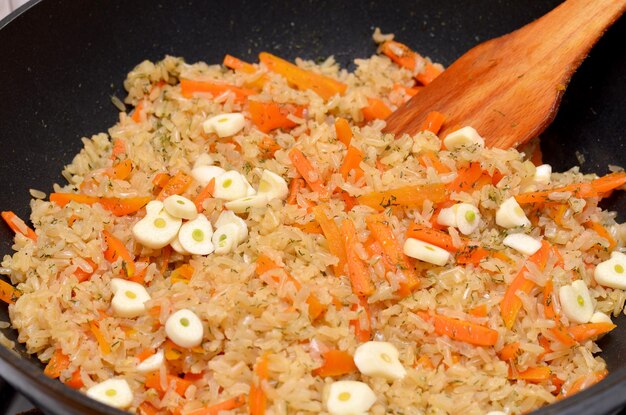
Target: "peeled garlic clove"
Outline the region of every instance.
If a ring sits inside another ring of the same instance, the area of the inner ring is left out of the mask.
[[[287,182],[279,175],[268,170],[264,170],[261,179],[259,183],[258,191],[259,195],[265,195],[269,201],[275,198],[286,199],[289,192]]]
[[[330,415],[357,415],[365,414],[376,401],[376,396],[370,387],[365,383],[357,381],[336,381],[331,384],[328,391],[328,395],[326,401],[326,407]]]
[[[559,298],[563,312],[571,322],[583,324],[589,322],[589,321],[593,314],[594,310],[592,300],[587,286],[584,281],[578,280],[569,285],[562,286],[559,291]]]
[[[201,166],[194,167],[191,172],[192,177],[203,187],[207,185],[212,180],[225,173],[225,170],[218,166],[208,165],[199,165]]]
[[[229,171],[215,178],[215,189],[213,193],[213,197],[224,199],[230,201],[246,197],[248,190],[246,182],[241,174],[235,171]]]
[[[119,281],[112,282],[111,287],[114,294],[111,304],[114,314],[119,317],[128,318],[138,317],[146,312],[145,302],[149,301],[151,298],[144,286],[138,283],[130,281],[125,281],[122,283]]]
[[[89,388],[86,393],[89,397],[106,405],[117,408],[125,409],[131,406],[133,399],[133,395],[127,381],[123,379],[108,379]]]
[[[170,243],[170,245],[174,251],[183,255],[190,255],[190,253],[184,249],[180,243],[178,236]]]
[[[550,183],[551,177],[552,169],[551,165],[547,164],[542,164],[544,165],[537,166],[534,177],[534,182],[540,184],[546,185]]]
[[[240,113],[225,113],[210,118],[203,123],[203,128],[206,134],[214,132],[220,137],[226,137],[233,136],[244,128],[245,124],[245,117]]]
[[[201,344],[203,336],[203,326],[201,321],[195,313],[187,309],[181,309],[170,316],[167,320],[165,326],[165,331],[168,338],[177,345],[184,348],[192,348]]]
[[[204,153],[199,155],[196,159],[194,163],[193,168],[196,168],[202,166],[210,166],[214,164],[214,160],[212,156],[210,154]]]
[[[208,219],[203,215],[198,215],[196,219],[187,222],[182,225],[178,235],[178,239],[183,249],[191,254],[198,255],[208,255],[214,251],[214,247],[211,239],[213,235],[213,231],[212,226]]]
[[[456,227],[457,225],[456,213],[458,206],[458,204],[450,207],[441,209],[437,217],[437,223],[444,226],[451,227]]]
[[[413,258],[439,266],[444,266],[450,258],[450,253],[441,248],[426,242],[412,238],[407,238],[404,244],[403,250],[406,255]]]
[[[542,242],[526,234],[517,233],[508,235],[504,238],[503,243],[506,246],[516,250],[521,253],[529,256],[535,254],[542,246]]]
[[[164,359],[164,352],[161,350],[156,353],[138,364],[136,368],[138,372],[145,373],[152,372],[157,370],[163,365]]]
[[[523,210],[514,197],[511,197],[504,201],[498,209],[496,213],[496,224],[505,228],[509,228],[529,226],[530,222],[526,216]]]
[[[216,254],[223,254],[231,252],[237,244],[237,242],[239,235],[239,229],[237,225],[233,223],[228,223],[217,228],[214,233],[212,238],[212,242],[214,246]]]
[[[175,238],[182,223],[182,219],[173,217],[163,209],[163,203],[159,201],[150,201],[146,207],[147,212],[145,217],[134,225],[132,229],[133,235],[138,242],[147,247],[154,249],[159,249],[169,244]]]
[[[249,196],[239,199],[232,201],[227,202],[223,205],[231,211],[238,213],[247,213],[253,208],[266,206],[268,201],[266,195],[260,195]]]
[[[198,214],[197,210],[194,203],[190,200],[182,196],[178,195],[173,195],[166,198],[163,202],[163,204],[165,211],[174,217],[184,219],[191,220],[195,219]]]
[[[598,264],[594,272],[594,277],[597,283],[603,286],[619,289],[626,290],[626,255],[620,252],[613,251],[609,260],[607,260]]]
[[[475,145],[479,147],[484,147],[484,140],[478,133],[475,129],[469,126],[466,126],[447,135],[444,139],[444,143],[445,147],[449,150],[453,150],[462,147],[467,147]]]
[[[236,215],[233,211],[225,210],[220,215],[217,220],[215,224],[216,228],[221,227],[226,224],[231,223],[237,226],[237,237],[234,244],[238,244],[242,242],[247,238],[248,234],[248,227],[246,222],[241,218]]]
[[[354,356],[354,362],[361,373],[368,376],[379,377],[392,381],[403,378],[406,374],[406,370],[399,360],[399,353],[396,347],[392,344],[387,342],[374,341],[370,341],[360,345],[356,350]]]
[[[458,228],[461,233],[465,235],[469,235],[477,229],[480,224],[481,220],[481,216],[478,208],[470,204],[466,203],[459,203],[456,212],[456,223]]]

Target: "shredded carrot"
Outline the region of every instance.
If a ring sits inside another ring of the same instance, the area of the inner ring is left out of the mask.
[[[524,380],[531,383],[539,383],[544,382],[550,379],[551,373],[551,369],[547,366],[541,366],[537,367],[531,367],[523,371],[519,372],[515,375],[511,374],[509,377],[516,380]]]
[[[468,311],[469,314],[475,317],[486,317],[488,313],[487,307],[488,306],[484,303],[474,307]]]
[[[304,188],[305,184],[305,183],[304,179],[300,178],[296,178],[292,179],[289,185],[289,195],[287,199],[287,203],[290,204],[297,204],[297,197],[300,192],[300,190]]]
[[[293,226],[301,230],[306,233],[311,234],[322,234],[323,236],[323,231],[318,222],[314,221],[313,221],[302,224],[296,223],[295,223],[291,226]]]
[[[342,376],[347,374],[356,372],[357,368],[351,355],[345,351],[333,349],[321,354],[324,361],[323,365],[313,370],[313,375],[323,377],[327,377]]]
[[[324,205],[319,205],[313,208],[313,212],[315,219],[320,226],[326,239],[331,254],[338,258],[338,264],[333,267],[336,276],[344,275],[345,267],[347,264],[347,255],[342,236],[337,225],[333,219],[326,216],[325,210],[326,206]]]
[[[193,181],[192,177],[182,172],[178,172],[177,174],[170,178],[157,196],[157,200],[162,201],[168,197],[174,195],[179,195],[186,191],[189,187]]]
[[[140,415],[158,415],[159,411],[157,408],[156,408],[151,404],[147,402],[143,402],[140,406],[139,404],[138,410]]]
[[[273,158],[276,151],[283,149],[274,139],[268,136],[264,136],[258,144],[259,149],[263,152],[264,157],[269,158]]]
[[[371,282],[367,265],[358,255],[356,245],[358,241],[355,228],[353,222],[349,219],[343,219],[341,226],[341,231],[345,245],[346,258],[348,267],[348,272],[353,292],[360,297],[371,295],[374,291],[374,287]]]
[[[161,382],[161,377],[159,371],[149,373],[146,377],[145,384],[146,389],[155,389],[162,396],[171,386],[180,396],[184,396],[185,393],[189,386],[191,386],[192,382],[170,374],[166,375],[166,384],[164,388]]]
[[[192,98],[197,93],[210,93],[214,98],[226,92],[232,92],[235,96],[235,101],[239,102],[243,102],[247,100],[248,96],[256,94],[256,91],[227,84],[218,82],[200,81],[196,81],[184,79],[181,79],[180,84],[183,97],[188,98]]]
[[[435,152],[429,150],[423,152],[419,159],[421,165],[425,167],[430,165],[434,168],[437,173],[441,174],[445,174],[451,171],[449,167],[441,162],[438,158]]]
[[[501,311],[501,315],[507,328],[511,328],[522,305],[522,301],[517,295],[518,290],[527,294],[537,285],[533,281],[526,279],[524,275],[528,269],[524,266],[520,270],[515,278],[509,286],[500,305]],[[536,253],[529,257],[529,261],[533,262],[542,271],[549,256],[553,251],[552,247],[548,242],[544,240],[541,247]]]
[[[140,362],[142,362],[155,354],[155,350],[150,348],[146,348],[136,355],[136,356]]]
[[[173,283],[179,282],[183,282],[188,283],[191,279],[195,271],[194,267],[189,264],[183,264],[172,271],[170,275],[170,281]]]
[[[425,120],[420,129],[420,130],[425,131],[429,131],[437,135],[445,121],[446,117],[445,115],[437,111],[433,111],[428,114]]]
[[[419,73],[414,77],[425,86],[429,84],[444,71],[442,68],[429,62],[425,62],[425,64],[423,72]]]
[[[250,387],[249,398],[249,411],[250,415],[265,415],[267,404],[267,397],[261,384],[269,379],[268,360],[267,353],[266,355],[261,356],[256,366],[255,370],[257,377],[257,382],[252,383]]]
[[[499,335],[497,331],[481,325],[458,319],[436,314],[431,315],[425,312],[417,312],[424,320],[432,322],[436,333],[439,335],[444,335],[454,340],[460,341],[479,346],[492,346],[497,343]]]
[[[377,119],[383,120],[390,116],[393,111],[381,100],[377,98],[371,98],[367,97],[368,105],[362,108],[362,112],[363,116],[366,121],[371,121]]]
[[[0,300],[8,304],[14,304],[16,300],[21,296],[21,292],[10,284],[1,279],[0,280]]]
[[[583,224],[586,228],[594,230],[599,236],[607,240],[609,244],[608,249],[613,250],[617,244],[615,240],[603,225],[597,222],[593,221],[588,221]]]
[[[554,288],[552,279],[549,279],[544,286],[543,295],[544,314],[546,318],[551,319],[555,321],[555,327],[550,328],[549,330],[555,338],[566,346],[570,347],[576,344],[575,340],[561,321],[559,316],[554,309],[554,301],[553,294]]]
[[[92,205],[98,203],[105,209],[117,216],[125,216],[137,212],[150,201],[150,197],[130,197],[126,198],[110,197],[94,197],[81,194],[67,193],[50,193],[50,201],[62,207],[71,202]]]
[[[447,193],[444,185],[439,183],[431,184],[406,186],[386,191],[369,193],[357,198],[359,204],[368,206],[378,211],[382,211],[390,207],[421,208],[426,199],[434,203],[444,202],[447,197]]]
[[[163,188],[171,178],[169,174],[162,172],[156,174],[152,180],[152,184],[156,187],[161,188]]]
[[[347,151],[342,164],[339,171],[345,181],[347,181],[349,176],[350,172],[354,171],[354,176],[355,181],[359,180],[363,175],[364,173],[360,165],[364,158],[363,153],[359,149],[355,147],[350,145]]]
[[[380,47],[380,51],[391,59],[396,64],[410,71],[414,71],[418,63],[425,61],[421,56],[412,50],[406,45],[396,41],[391,40],[383,43]]]
[[[468,243],[468,241],[464,241],[464,244],[457,254],[455,258],[458,264],[463,265],[471,264],[476,266],[485,258],[489,255],[489,251],[486,249],[477,245],[473,245]]]
[[[418,358],[415,364],[416,366],[420,366],[427,369],[434,369],[435,367],[433,364],[431,359],[427,356],[423,355],[419,358]]]
[[[434,245],[453,253],[458,251],[460,247],[455,247],[451,236],[446,232],[430,228],[426,226],[416,223],[412,223],[406,231],[406,237],[420,240],[427,243]]]
[[[347,90],[347,85],[331,78],[311,71],[305,70],[287,61],[266,52],[259,53],[259,60],[271,71],[283,76],[289,84],[300,90],[311,90],[324,99],[327,100],[336,95],[341,95]]]
[[[343,201],[345,206],[343,211],[347,212],[351,211],[353,207],[357,205],[357,199],[344,190],[340,190],[338,193],[340,197]]]
[[[44,370],[44,374],[52,378],[58,378],[61,374],[61,372],[67,369],[70,365],[70,361],[69,356],[63,354],[62,349],[56,349]]]
[[[126,144],[124,140],[122,139],[115,139],[112,144],[113,144],[110,159],[114,161],[120,159],[125,156],[127,150],[126,149]]]
[[[499,358],[504,361],[508,361],[516,359],[521,353],[520,346],[520,342],[513,342],[515,343],[510,343],[502,347],[502,348],[498,354]]]
[[[194,200],[194,203],[198,212],[203,212],[204,210],[203,204],[205,200],[206,200],[212,196],[215,190],[215,178],[212,178],[206,186],[205,186]]]
[[[109,354],[111,351],[111,345],[108,343],[99,327],[99,323],[93,320],[89,322],[90,330],[98,343],[101,353],[105,355]]]
[[[92,275],[94,271],[93,270],[97,269],[99,265],[95,263],[95,262],[88,258],[82,258],[92,267],[92,272],[88,272],[79,267],[77,267],[73,274],[77,279],[78,282],[83,282],[89,279]]]
[[[130,175],[132,171],[133,167],[132,161],[129,159],[127,159],[114,164],[110,171],[110,177],[114,179],[121,180],[126,180]]]
[[[365,314],[365,324],[361,324],[364,323],[360,317],[350,321],[350,326],[354,328],[355,334],[356,339],[360,342],[365,342],[371,340],[372,335],[371,320],[371,315],[369,305],[366,298],[360,296],[359,300],[359,304],[354,304],[350,307],[352,311],[359,311],[361,308]]]
[[[19,218],[14,212],[10,211],[4,211],[0,214],[6,223],[11,229],[13,232],[21,234],[32,240],[36,242],[37,240],[37,235],[34,230],[27,226],[24,221]]]
[[[592,373],[581,376],[574,381],[569,387],[563,386],[561,394],[557,397],[560,399],[571,396],[597,383],[606,377],[608,373],[605,369],[600,371],[592,372]]]
[[[105,259],[111,263],[116,262],[118,258],[122,258],[122,269],[126,276],[126,277],[131,278],[135,273],[135,265],[134,258],[123,243],[109,232],[105,230],[102,233],[106,246],[107,246],[104,252]]]
[[[348,148],[350,144],[353,134],[349,123],[346,119],[342,118],[337,118],[334,125],[337,139],[340,141]]]
[[[457,177],[448,186],[448,190],[451,192],[469,192],[473,190],[478,180],[483,173],[481,166],[479,162],[470,162],[469,164],[459,167],[457,171]]]
[[[569,334],[579,343],[598,336],[609,332],[616,328],[616,324],[605,322],[600,323],[587,323],[569,327],[568,330]]]
[[[318,171],[300,150],[296,148],[293,148],[289,153],[289,158],[298,172],[304,179],[312,190],[317,193],[323,199],[327,199],[330,195],[322,177]]]
[[[141,119],[141,114],[144,108],[144,101],[142,100],[143,101],[139,101],[134,110],[131,116],[131,118],[135,123],[139,123]]]
[[[419,284],[419,279],[408,257],[405,255],[402,247],[396,238],[388,222],[388,218],[385,214],[367,215],[366,220],[367,226],[375,240],[379,242],[382,247],[387,262],[393,266],[396,271],[400,271],[404,278],[399,284],[399,288],[398,293],[403,296],[408,296]]]
[[[626,184],[626,172],[615,172],[593,180],[590,182],[577,183],[558,188],[543,191],[524,193],[515,196],[516,200],[521,204],[540,203],[544,203],[549,201],[549,195],[556,192],[571,192],[573,196],[579,198],[604,197],[605,194]]]
[[[241,407],[245,405],[246,401],[246,395],[239,395],[234,397],[227,400],[221,402],[217,404],[202,408],[197,409],[190,412],[186,415],[217,415],[223,411],[230,411]]]
[[[170,258],[172,253],[172,249],[170,245],[168,245],[161,249],[161,261],[160,270],[161,274],[165,274],[169,267]]]
[[[236,70],[240,70],[246,73],[253,73],[258,70],[251,64],[243,61],[231,55],[228,54],[224,56],[223,65],[231,69]]]
[[[168,361],[174,361],[178,360],[186,353],[186,349],[177,345],[168,339],[163,344],[164,357]]]
[[[278,129],[290,129],[299,125],[288,117],[291,115],[300,118],[304,117],[305,107],[291,104],[280,104],[272,102],[264,102],[251,100],[249,103],[249,110],[252,121],[259,130],[264,133],[268,133],[273,130]]]
[[[70,378],[64,382],[66,385],[74,389],[80,389],[85,386],[84,385],[81,374],[81,370],[77,368],[72,374]]]

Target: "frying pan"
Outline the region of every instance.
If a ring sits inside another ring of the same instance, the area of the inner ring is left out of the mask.
[[[50,192],[52,183],[64,181],[59,172],[81,148],[80,137],[103,131],[115,123],[118,114],[109,97],[125,97],[122,84],[127,72],[144,59],[159,60],[167,54],[182,56],[188,61],[220,62],[226,52],[254,62],[259,51],[267,50],[290,59],[299,56],[313,60],[333,54],[342,66],[350,68],[353,58],[370,56],[376,49],[370,37],[375,27],[398,34],[396,38],[446,66],[476,43],[508,32],[544,14],[558,4],[558,0],[433,0],[337,1],[312,0],[263,2],[252,0],[107,0],[39,0],[30,3],[0,22],[0,209],[13,211],[27,219],[30,187]],[[556,120],[541,137],[545,160],[558,171],[578,165],[586,172],[605,173],[608,164],[626,166],[625,138],[623,118],[626,113],[626,59],[623,42],[626,37],[626,19],[620,20],[605,34],[573,79]],[[0,346],[0,375],[49,414],[123,414],[96,402],[42,375],[41,364],[18,346],[17,355]],[[599,384],[568,399],[537,411],[536,415],[611,414],[626,404],[626,319],[617,318],[618,328],[599,342],[611,374]],[[621,220],[626,218],[626,197],[620,191],[605,206],[618,212]],[[6,226],[0,226],[0,253],[10,254],[12,235]],[[0,305],[0,321],[8,321],[6,304]],[[15,341],[16,333],[8,328],[2,332]]]

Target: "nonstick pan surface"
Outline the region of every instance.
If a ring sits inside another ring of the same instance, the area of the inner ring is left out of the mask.
[[[313,59],[334,55],[343,66],[349,66],[354,58],[371,56],[376,48],[370,37],[375,27],[397,34],[397,39],[446,66],[476,43],[515,30],[558,5],[558,0],[450,0],[324,1],[182,0],[79,0],[45,0],[32,2],[0,22],[0,209],[14,211],[21,217],[29,217],[29,188],[50,191],[53,182],[64,182],[59,172],[81,148],[80,137],[107,130],[119,116],[109,97],[125,97],[122,84],[127,72],[144,59],[159,60],[167,54],[184,57],[188,61],[220,62],[226,52],[254,62],[259,51],[267,50],[290,59],[298,57]],[[624,46],[626,19],[620,20],[605,34],[571,82],[556,120],[542,136],[543,157],[558,171],[579,165],[584,172],[606,173],[608,164],[626,166],[624,119],[626,112],[626,56]],[[18,347],[17,355],[0,346],[0,374],[49,414],[110,414],[123,413],[94,402],[41,374],[41,364]],[[535,414],[608,414],[626,404],[626,320],[618,318],[618,328],[599,343],[612,375],[596,386],[559,403],[539,410]],[[620,191],[605,206],[618,212],[620,220],[626,219],[626,197]],[[12,234],[4,225],[0,229],[0,253],[11,253]],[[8,321],[6,304],[0,305],[0,321]],[[15,341],[16,333],[8,329],[1,331]]]

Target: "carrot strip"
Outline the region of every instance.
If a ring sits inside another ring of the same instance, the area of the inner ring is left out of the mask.
[[[203,204],[205,200],[206,200],[212,196],[215,190],[215,178],[212,178],[206,186],[205,186],[194,200],[194,203],[198,212],[203,212],[204,210]]]
[[[419,279],[408,258],[404,253],[402,247],[396,238],[391,228],[388,223],[388,217],[383,214],[377,214],[375,215],[370,215],[366,217],[366,224],[372,235],[381,245],[387,261],[397,270],[401,272],[404,277],[404,281],[400,281],[399,294],[403,296],[409,295],[419,284]]]
[[[106,210],[108,210],[116,216],[123,216],[137,212],[150,201],[150,197],[131,197],[127,198],[109,197],[94,197],[81,194],[65,193],[50,193],[50,201],[62,207],[73,201],[73,202],[91,205],[98,203]]]
[[[617,244],[617,243],[604,226],[597,222],[593,221],[588,221],[583,224],[586,228],[594,230],[599,236],[607,240],[609,244],[608,249],[613,250]]]
[[[60,349],[56,349],[44,370],[44,374],[52,378],[58,378],[61,374],[61,372],[65,370],[69,367],[70,363],[69,356],[65,355]]]
[[[554,320],[556,324],[555,327],[549,329],[549,330],[555,338],[568,347],[575,346],[576,342],[561,321],[559,316],[554,309],[554,301],[553,296],[554,288],[552,279],[549,279],[544,287],[543,294],[543,298],[544,314],[546,318]]]
[[[410,87],[402,85],[398,83],[397,83],[393,85],[393,90],[396,91],[400,90],[403,91],[410,98],[416,95],[424,87]]]
[[[548,366],[541,366],[537,367],[532,367],[520,372],[513,376],[510,376],[511,379],[520,380],[524,380],[531,383],[540,383],[546,381],[550,379],[551,371]]]
[[[18,289],[14,287],[10,284],[1,279],[0,280],[0,300],[8,304],[14,304],[16,300],[20,297],[21,293]]]
[[[570,335],[579,343],[598,336],[609,332],[616,328],[616,325],[612,323],[588,323],[570,327],[567,330]]]
[[[293,148],[289,153],[289,158],[298,172],[304,179],[312,190],[317,193],[323,199],[327,199],[330,195],[328,189],[324,185],[322,177],[318,171],[300,150],[296,148]]]
[[[262,387],[262,383],[268,380],[269,376],[268,365],[268,356],[263,354],[257,363],[255,370],[257,377],[257,382],[251,384],[249,395],[249,409],[250,415],[265,415],[267,404],[267,397],[264,392]]]
[[[516,196],[515,197],[519,204],[542,203],[549,201],[549,195],[555,192],[571,192],[573,196],[578,198],[601,197],[606,193],[622,186],[626,183],[626,172],[615,172],[593,180],[591,182],[575,183],[562,187],[549,190],[534,192],[523,193]]]
[[[578,378],[567,388],[564,386],[561,392],[558,397],[560,399],[573,395],[597,383],[606,377],[608,373],[605,369],[601,371],[599,371],[584,375]]]
[[[368,105],[362,108],[362,112],[363,116],[366,121],[371,121],[377,119],[381,119],[383,120],[390,116],[393,111],[381,100],[377,98],[367,98],[368,102]]]
[[[344,274],[347,261],[346,249],[341,234],[337,225],[333,219],[327,217],[325,213],[325,205],[319,205],[313,208],[313,212],[315,219],[320,226],[327,241],[330,253],[334,256],[338,258],[338,264],[333,267],[335,275],[339,276]]]
[[[188,387],[191,386],[192,382],[170,374],[166,375],[166,384],[164,388],[161,382],[160,373],[157,371],[149,373],[146,377],[145,382],[146,389],[155,389],[162,396],[171,386],[180,396],[184,396],[185,393]]]
[[[144,101],[142,100],[143,101],[139,101],[134,110],[131,116],[131,118],[135,123],[139,123],[141,119],[141,114],[143,110],[144,106]]]
[[[273,130],[280,128],[285,129],[290,129],[299,125],[287,117],[290,115],[303,119],[304,115],[305,107],[291,104],[281,104],[270,102],[250,101],[248,106],[252,121],[261,132],[268,133]]]
[[[116,161],[114,160],[118,160],[123,157],[126,153],[126,144],[124,140],[122,139],[114,139],[110,159]]]
[[[140,415],[158,415],[159,411],[157,408],[156,408],[151,404],[147,402],[143,402],[140,406],[139,404],[138,410]]]
[[[64,382],[66,385],[74,389],[80,389],[85,386],[81,376],[81,371],[82,370],[78,369],[77,370],[73,372],[70,378]]]
[[[442,126],[445,121],[446,117],[445,115],[437,111],[433,111],[428,114],[424,122],[421,127],[421,131],[429,131],[435,134],[439,132]]]
[[[382,211],[390,207],[421,208],[426,199],[436,203],[444,202],[447,197],[447,193],[444,184],[436,184],[432,184],[405,186],[387,191],[370,193],[357,198],[359,204],[368,206],[379,211]]]
[[[448,233],[439,230],[433,229],[417,223],[412,223],[406,231],[406,237],[420,240],[439,247],[453,253],[458,252],[459,248],[454,246],[452,238]]]
[[[239,395],[224,401],[217,404],[206,407],[197,409],[190,412],[186,415],[217,415],[223,411],[230,411],[234,409],[239,408],[245,405],[246,401],[246,395]]]
[[[140,362],[142,362],[156,353],[154,349],[148,348],[146,348],[136,355],[136,356]]]
[[[274,157],[276,151],[283,149],[274,139],[268,136],[266,136],[257,144],[259,148],[263,153],[266,158]]]
[[[306,233],[311,234],[319,234],[323,235],[323,231],[318,222],[314,221],[313,221],[303,224],[295,223],[291,226],[293,226],[301,230]]]
[[[156,174],[152,180],[152,184],[157,187],[159,188],[163,188],[171,178],[168,173],[161,172]]]
[[[331,78],[311,71],[305,70],[287,61],[266,52],[259,53],[259,60],[271,71],[283,76],[289,84],[294,86],[300,90],[311,90],[324,99],[327,100],[336,95],[341,95],[347,90],[347,85]]]
[[[83,282],[89,279],[92,275],[94,271],[89,272],[86,271],[79,267],[77,267],[73,274],[76,278],[77,278],[78,282]],[[98,266],[95,262],[88,258],[82,258],[93,268],[91,269],[95,270]]]
[[[224,83],[204,81],[196,81],[184,79],[181,79],[180,84],[183,97],[188,98],[192,98],[197,93],[210,93],[214,98],[226,92],[232,92],[235,96],[235,101],[239,102],[243,102],[247,100],[248,96],[256,94],[256,91]]]
[[[419,73],[414,77],[425,86],[429,84],[437,77],[443,72],[443,69],[431,63],[427,62],[426,61],[423,72]]]
[[[391,40],[383,43],[380,47],[380,51],[391,59],[396,64],[410,71],[414,71],[418,63],[422,63],[424,59],[417,53],[412,50],[406,45],[396,41]]]
[[[419,160],[421,165],[426,168],[429,164],[440,174],[445,174],[451,172],[450,168],[439,160],[437,156],[434,152],[429,150],[430,151],[424,151],[421,156]]]
[[[347,151],[343,162],[339,170],[344,180],[347,181],[350,172],[354,171],[354,177],[355,181],[359,180],[363,175],[364,173],[359,164],[363,161],[364,157],[363,153],[357,148],[350,145]]]
[[[34,230],[26,225],[24,221],[19,218],[14,212],[10,211],[4,211],[0,214],[4,220],[14,233],[19,233],[36,242],[37,240],[37,235]]]
[[[366,299],[360,296],[359,300],[359,304],[354,304],[350,307],[352,311],[356,311],[362,308],[365,313],[366,317],[366,324],[362,324],[360,317],[350,321],[350,326],[354,328],[355,334],[356,339],[360,342],[365,342],[371,340],[372,335],[371,320],[371,315],[369,305]]]
[[[337,118],[334,125],[337,139],[340,141],[348,148],[350,144],[353,134],[349,123],[346,119],[342,118]]]
[[[243,61],[231,55],[228,54],[224,56],[223,65],[231,69],[236,70],[240,70],[247,73],[253,73],[258,70],[251,64]]]
[[[343,235],[343,239],[345,244],[346,257],[352,290],[358,297],[371,295],[374,291],[374,287],[371,282],[367,265],[358,255],[356,251],[357,237],[355,228],[353,222],[349,219],[343,219],[341,226],[341,231]]]
[[[476,245],[470,245],[468,241],[464,241],[464,245],[457,254],[455,258],[458,264],[463,265],[471,264],[477,266],[483,259],[489,255],[489,251],[486,249]]]
[[[182,172],[178,172],[178,173],[169,179],[167,183],[162,189],[158,195],[156,200],[162,201],[168,197],[174,195],[179,195],[186,191],[189,187],[193,181],[192,177]]]
[[[352,355],[342,350],[330,350],[321,354],[324,361],[323,365],[313,370],[313,375],[323,377],[327,377],[342,376],[347,374],[356,372],[357,368],[354,362]]]
[[[111,353],[111,345],[108,343],[100,329],[98,321],[89,321],[89,327],[99,346],[101,353],[105,355]]]
[[[474,189],[477,181],[481,176],[483,172],[481,166],[479,162],[472,162],[467,165],[458,168],[457,172],[457,176],[448,186],[448,190],[451,192],[468,192]]]
[[[122,241],[113,236],[110,232],[103,230],[102,234],[107,247],[104,252],[105,259],[111,263],[114,263],[118,258],[122,258],[122,268],[128,278],[132,278],[136,271],[134,259]]]
[[[498,353],[499,358],[504,361],[508,361],[516,359],[521,353],[520,348],[520,342],[516,342],[505,345]]]
[[[300,192],[300,190],[304,188],[305,184],[305,183],[304,179],[300,178],[296,178],[292,179],[289,185],[289,195],[287,199],[287,203],[290,204],[297,204],[297,197]]]
[[[343,201],[345,206],[343,211],[347,212],[351,211],[353,207],[357,205],[357,199],[349,194],[347,191],[341,190],[340,189],[339,194],[340,197]]]
[[[425,312],[417,312],[424,320],[432,322],[436,333],[439,335],[444,335],[454,340],[460,341],[479,346],[492,346],[497,343],[499,335],[497,331],[481,325],[441,315],[435,314],[431,315]]]
[[[486,317],[488,313],[487,307],[488,306],[484,303],[473,308],[468,311],[469,314],[475,317]]]
[[[110,176],[114,179],[121,180],[126,180],[130,175],[132,171],[133,167],[132,161],[130,159],[126,159],[117,163],[113,165]]]

